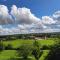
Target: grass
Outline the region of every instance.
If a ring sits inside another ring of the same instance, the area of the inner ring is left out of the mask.
[[[21,45],[26,43],[27,44],[33,44],[34,40],[24,40],[20,39],[20,41],[18,38],[17,40],[5,41],[3,41],[3,43],[6,47],[8,44],[11,44],[13,48],[16,48],[20,46]],[[18,55],[17,54],[16,50],[2,50],[4,51],[0,52],[0,60],[7,60],[14,57],[15,58],[20,58],[16,56]],[[45,45],[49,45],[47,46],[52,45],[56,42],[52,39],[47,39],[49,40],[37,40],[39,43],[40,44],[42,45],[40,46]],[[49,51],[50,50],[44,50],[42,55],[40,59],[40,60],[44,60],[47,55],[48,55]],[[30,60],[34,60],[36,59],[32,56],[31,55],[32,59]]]
[[[12,41],[5,41],[2,43],[6,46],[9,44],[11,44],[13,48],[17,48],[18,47],[22,44],[26,44],[24,43],[29,44],[33,44],[34,40],[14,40]],[[39,44],[44,45],[52,45],[56,42],[53,40],[38,40]]]
[[[16,51],[14,50],[2,50],[4,51],[0,52],[0,60],[8,60],[10,58],[18,56],[17,55]]]
[[[17,54],[16,50],[5,50],[1,52],[0,55],[0,60],[7,60],[11,58],[20,58],[16,56],[18,55]],[[44,50],[42,55],[40,59],[40,60],[44,60],[47,55],[49,52],[49,50]],[[32,55],[31,58],[32,56],[31,60],[35,60],[35,59]],[[21,60],[22,60],[22,59],[21,58]]]
[[[44,60],[47,55],[48,55],[49,51],[50,50],[44,50],[42,56],[41,55],[40,60]]]

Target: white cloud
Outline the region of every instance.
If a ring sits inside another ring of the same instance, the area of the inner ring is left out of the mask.
[[[53,15],[54,18],[56,18],[60,17],[60,11],[56,11]]]
[[[29,24],[36,23],[39,21],[41,20],[35,16],[35,15],[31,13],[30,9],[24,7],[22,8],[18,8],[14,5],[13,5],[11,10],[11,14],[15,19],[15,23],[25,24]]]
[[[45,24],[55,24],[57,22],[52,18],[51,18],[48,16],[43,16],[42,19],[42,23]]]
[[[53,32],[53,31],[59,31],[60,30],[60,27],[59,26],[60,26],[60,18],[59,17],[60,17],[60,11],[58,11],[53,14],[52,17],[49,16],[42,16],[42,19],[41,19],[35,16],[30,10],[29,8],[23,7],[22,8],[18,8],[16,5],[14,5],[11,7],[11,11],[9,12],[9,11],[8,9],[7,6],[4,5],[0,5],[0,34],[17,34],[18,33],[19,34],[19,33],[36,33],[37,32],[37,33],[41,33],[41,32]],[[4,26],[11,24],[11,28],[5,27]],[[58,27],[58,29],[56,27]],[[16,26],[15,25],[16,25]],[[15,26],[15,27],[14,26]]]
[[[8,9],[5,5],[0,5],[0,24],[9,24],[13,22],[12,18],[11,17],[8,12],[9,12]]]

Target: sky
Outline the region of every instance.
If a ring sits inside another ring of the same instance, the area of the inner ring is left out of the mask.
[[[60,0],[0,0],[0,35],[6,34],[4,35],[9,34],[16,34],[20,33],[18,34],[23,33],[23,34],[26,33],[40,33],[45,32],[43,33],[50,32],[60,32]]]
[[[60,0],[0,0],[0,4],[6,5],[10,10],[12,5],[16,5],[18,7],[26,7],[32,10],[30,11],[35,14],[35,15],[39,17],[47,15],[52,15],[55,11],[60,10]]]

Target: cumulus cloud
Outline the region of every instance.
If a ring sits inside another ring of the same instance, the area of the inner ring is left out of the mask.
[[[60,11],[56,11],[53,15],[53,17],[52,15],[53,19],[57,21],[56,25],[57,24],[60,24]]]
[[[19,34],[23,33],[21,34],[26,33],[38,33],[45,32],[49,32],[50,29],[50,32],[57,31],[59,31],[60,29],[60,11],[55,12],[52,16],[42,16],[42,18],[41,19],[37,17],[32,13],[30,9],[25,7],[19,8],[15,5],[14,4],[11,8],[11,11],[8,10],[7,6],[3,5],[0,5],[0,34]],[[8,26],[8,27],[7,28],[7,26]]]
[[[14,5],[13,5],[11,10],[11,14],[15,19],[15,23],[25,24],[29,24],[36,23],[39,21],[41,20],[35,16],[35,15],[31,13],[30,9],[24,7],[22,8],[18,8]]]
[[[42,19],[43,24],[55,24],[57,22],[52,18],[51,18],[48,16],[43,16]]]
[[[53,17],[57,18],[60,17],[60,11],[56,11],[53,15]]]
[[[0,24],[11,24],[13,22],[12,18],[9,14],[8,11],[9,13],[7,6],[3,5],[0,5]]]

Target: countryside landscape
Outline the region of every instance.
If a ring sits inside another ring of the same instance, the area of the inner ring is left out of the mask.
[[[60,60],[60,0],[0,0],[0,60]]]
[[[60,53],[60,52],[57,52],[60,50],[59,46],[60,48],[60,43],[59,38],[60,40],[60,34],[58,33],[44,33],[40,34],[26,34],[14,35],[10,35],[0,36],[1,40],[0,41],[0,59],[3,60],[46,60],[47,59],[48,60],[49,54],[52,52],[53,56],[53,58],[52,57],[51,55],[50,60],[52,58],[53,59],[55,60],[56,58],[59,59],[60,57],[57,56],[59,55],[60,56],[58,53]],[[56,57],[55,59],[55,55],[57,53]],[[54,52],[55,50],[55,53],[53,53]],[[44,38],[41,38],[42,37]],[[53,52],[52,51],[53,50]]]

